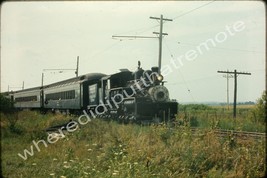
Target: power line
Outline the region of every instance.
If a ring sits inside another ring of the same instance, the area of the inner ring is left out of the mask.
[[[243,49],[230,48],[220,47],[215,47],[209,46],[209,48],[220,50],[228,50],[237,51],[246,52],[261,53],[265,53],[260,51],[255,51]],[[199,44],[187,43],[182,42],[178,42],[178,44],[186,46],[192,46],[196,47],[200,45]]]
[[[187,90],[190,96],[195,103],[196,101],[192,94],[190,89],[189,88],[187,83],[181,71],[178,69],[178,73],[179,72],[184,84],[185,84]],[[174,60],[173,55],[165,40],[163,40],[164,44],[167,48],[169,52],[172,59]]]
[[[141,34],[143,33],[159,26],[161,25],[153,25],[155,26],[151,26],[146,28],[139,28],[135,30],[132,30],[117,34],[112,35],[115,36],[121,36],[121,34],[129,33],[131,32],[135,32],[136,36],[137,34]],[[188,11],[177,16],[172,19],[173,20],[174,20],[185,15],[190,13],[205,6],[214,2],[215,2],[215,0],[210,2],[209,2],[202,5],[198,7]],[[165,23],[164,21],[163,23]],[[134,39],[136,39],[135,37]],[[140,30],[142,31],[139,31]]]
[[[133,32],[135,32],[135,34],[141,34],[151,29],[158,27],[160,25],[155,25],[145,28],[141,28],[134,30],[126,31],[122,33],[114,34],[114,36],[128,33]]]
[[[117,45],[122,41],[120,40],[118,41],[117,41],[111,45],[108,46],[102,50],[90,56],[89,58],[94,58],[99,55],[104,53]],[[90,62],[90,60],[85,61],[88,62]]]
[[[161,25],[153,25],[155,26],[151,26],[147,28],[139,28],[135,30],[132,30],[117,34],[112,35],[114,36],[118,36],[122,34],[133,32],[135,32],[135,34],[141,34],[147,31],[149,31],[149,30],[157,27]],[[188,11],[177,16],[173,18],[172,19],[174,20],[180,17],[190,13],[205,6],[214,2],[216,0],[209,2],[198,7]],[[145,30],[141,30],[141,29],[143,29]],[[140,30],[142,31],[138,32]],[[165,23],[164,21],[163,23]]]
[[[216,1],[214,0],[213,1],[206,3],[198,7],[188,11],[177,16],[172,19],[174,20],[178,18],[188,14],[203,7],[208,5],[209,4],[213,3],[214,2]]]
[[[217,75],[211,75],[207,76],[197,78],[194,78],[186,81],[189,83],[191,83],[195,81],[199,81],[210,80],[213,78],[217,80],[216,77],[217,79]],[[175,82],[171,83],[166,83],[166,85],[177,85],[185,83],[183,82]]]
[[[157,38],[159,37],[147,36],[127,36],[123,35],[125,36],[119,35],[113,35],[112,37],[113,39],[120,38],[131,38],[135,39],[140,38],[140,39],[147,38]],[[118,40],[122,40],[124,39],[120,39]]]

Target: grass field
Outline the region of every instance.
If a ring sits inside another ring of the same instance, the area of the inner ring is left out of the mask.
[[[216,178],[225,177],[263,177],[266,171],[266,140],[240,140],[235,138],[230,135],[225,138],[217,138],[210,127],[199,131],[197,135],[193,135],[188,127],[182,126],[172,129],[166,126],[143,126],[131,124],[127,125],[122,125],[117,123],[98,120],[93,120],[72,133],[68,133],[65,137],[52,144],[47,144],[47,148],[41,141],[38,145],[39,152],[32,142],[42,140],[47,141],[47,135],[44,131],[45,128],[68,121],[72,117],[59,114],[55,115],[49,114],[45,115],[41,115],[36,112],[28,111],[24,111],[17,114],[19,119],[16,124],[16,129],[9,130],[7,116],[1,114],[1,147],[2,159],[1,161],[3,177],[13,178],[24,177],[32,177],[36,178],[49,177],[73,178],[80,177],[100,177],[106,178],[111,177],[132,178],[136,177],[145,178],[156,177],[160,178],[171,177],[212,177]],[[30,150],[31,145],[33,149],[32,155],[25,160],[18,156],[18,153],[23,154],[24,149]]]
[[[228,110],[227,106],[217,106],[195,105],[186,105],[184,106],[180,106],[179,113],[177,119],[180,123],[186,124],[192,127],[207,128],[213,128],[244,131],[255,132],[266,132],[266,124],[261,121],[265,118],[260,118],[255,115],[254,110],[256,106],[254,105],[237,105],[236,118],[233,118],[233,112],[232,107]]]

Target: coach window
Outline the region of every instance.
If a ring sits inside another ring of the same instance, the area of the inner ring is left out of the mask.
[[[67,99],[71,99],[71,91],[67,91],[66,94]]]
[[[72,90],[71,93],[71,99],[75,99],[75,90]]]

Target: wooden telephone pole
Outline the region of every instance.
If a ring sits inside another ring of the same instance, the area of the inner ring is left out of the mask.
[[[238,73],[235,69],[234,72],[224,71],[216,71],[219,73],[234,74],[234,102],[233,107],[234,105],[233,112],[233,117],[236,118],[236,108],[237,92],[237,75],[251,75],[251,73],[239,72]]]
[[[161,74],[161,67],[162,51],[162,43],[163,35],[168,35],[167,33],[163,33],[163,20],[166,21],[172,21],[172,19],[169,19],[163,18],[163,15],[161,15],[160,18],[156,17],[149,17],[152,19],[160,20],[160,32],[153,32],[153,34],[157,34],[159,35],[158,39],[159,37],[159,50],[158,65],[158,73]]]
[[[76,72],[75,70],[76,77],[78,77],[79,63],[79,56],[77,56],[77,61]]]

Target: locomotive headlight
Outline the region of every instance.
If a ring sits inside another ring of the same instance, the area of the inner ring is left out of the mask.
[[[162,80],[163,82],[163,76],[162,75],[158,75],[157,78],[157,80],[161,82]]]

